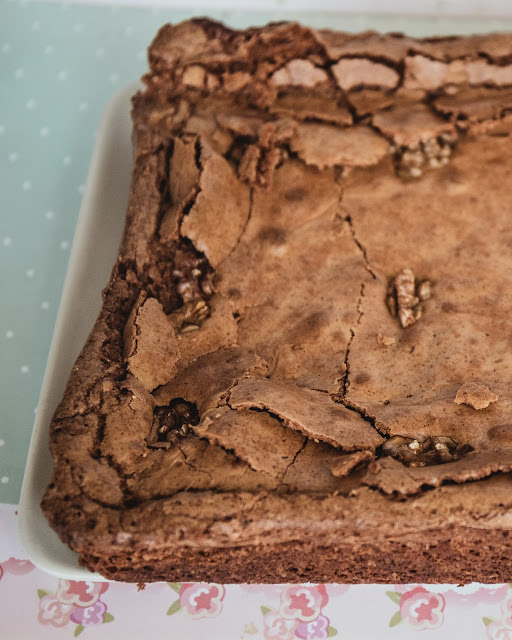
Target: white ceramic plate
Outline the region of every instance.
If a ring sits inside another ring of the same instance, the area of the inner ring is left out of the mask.
[[[51,476],[53,461],[49,451],[49,424],[64,391],[70,371],[92,328],[101,307],[101,291],[107,283],[116,258],[123,229],[133,163],[132,161],[130,99],[140,85],[134,83],[116,94],[107,106],[99,126],[76,228],[66,277],[42,386],[30,445],[20,501],[19,531],[22,544],[29,559],[41,570],[60,577],[76,580],[105,580],[100,576],[78,566],[78,555],[70,550],[50,527],[40,508],[40,502]]]

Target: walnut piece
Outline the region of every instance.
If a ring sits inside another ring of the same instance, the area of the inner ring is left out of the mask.
[[[381,455],[392,457],[408,467],[421,467],[450,462],[453,462],[460,459],[472,450],[471,446],[465,445],[460,445],[450,437],[442,436],[431,436],[422,441],[409,437],[405,437],[396,435],[389,438],[381,447]]]
[[[150,433],[146,441],[147,445],[152,448],[167,448],[174,443],[180,438],[186,437],[190,431],[190,427],[199,424],[200,418],[196,405],[181,398],[175,398],[166,406],[158,406],[153,409],[153,421]]]
[[[425,169],[430,168],[439,168],[447,165],[456,143],[457,139],[453,134],[443,133],[440,135],[426,140],[395,148],[394,153],[394,159],[395,169],[398,176],[405,179],[417,179],[421,177]]]
[[[199,329],[202,323],[210,314],[209,301],[214,292],[213,278],[214,274],[205,257],[192,248],[184,247],[176,251],[174,268],[172,273],[177,291],[182,301],[182,306],[170,315],[172,321],[178,334],[188,333]]]
[[[464,404],[471,406],[476,410],[480,410],[487,407],[498,400],[499,396],[493,393],[487,386],[473,382],[469,382],[464,384],[458,391],[455,397],[454,402],[459,405]]]
[[[411,269],[405,268],[396,275],[394,279],[390,282],[386,298],[386,304],[392,316],[394,317],[398,316],[401,326],[405,328],[415,323],[423,315],[423,308],[420,302],[430,298],[432,285],[428,280],[417,282]],[[386,344],[382,342],[378,336],[378,344]]]

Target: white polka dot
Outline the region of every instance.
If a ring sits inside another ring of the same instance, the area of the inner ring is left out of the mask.
[[[37,411],[38,411],[37,407],[34,407],[33,411],[34,415],[37,415]]]
[[[30,268],[25,271],[25,273],[26,277],[30,279],[34,278],[35,274],[35,270],[32,268]]]
[[[104,48],[99,47],[101,48],[96,49],[95,55],[98,57],[103,57],[105,53],[105,52]]]
[[[142,50],[137,53],[137,57],[140,61],[141,60],[145,59],[146,55],[146,50]]]
[[[46,219],[49,220],[53,219],[55,217],[55,213],[52,211],[48,211],[44,214]]]
[[[5,53],[9,53],[12,49],[12,48],[10,43],[4,43],[2,46],[2,52]]]
[[[73,26],[73,31],[76,33],[81,33],[83,30],[83,25],[78,23]]]
[[[40,136],[42,137],[46,137],[49,135],[50,131],[48,127],[42,127],[40,131]]]
[[[26,108],[28,109],[32,109],[36,106],[36,102],[35,99],[31,98],[26,102]]]
[[[0,439],[0,447],[5,445],[5,441],[2,439]]]
[[[52,54],[54,50],[54,46],[52,45],[47,45],[44,50],[44,53],[47,55]]]
[[[126,28],[124,30],[124,34],[126,37],[130,37],[133,35],[134,29],[132,26],[126,26]]]
[[[66,165],[70,165],[72,161],[71,157],[69,156],[65,156],[63,159],[63,164]]]
[[[12,339],[14,336],[14,332],[11,330],[7,330],[5,335],[7,339]]]
[[[12,238],[8,236],[5,236],[3,239],[3,245],[6,246],[6,247],[11,245],[12,243]]]
[[[67,80],[68,74],[66,71],[62,70],[57,74],[57,78],[61,81]]]
[[[117,83],[119,79],[119,75],[116,73],[112,73],[109,79],[111,83]]]
[[[24,70],[23,68],[20,68],[16,69],[14,74],[17,79],[20,79],[24,77]]]
[[[30,191],[32,188],[32,184],[29,180],[25,180],[22,184],[22,189],[25,191]]]
[[[82,112],[87,111],[89,106],[87,102],[81,102],[79,105],[79,111]]]
[[[1,125],[0,126],[0,135],[4,134],[5,130],[5,126]]]
[[[50,303],[47,301],[42,301],[41,304],[41,309],[44,310],[48,310],[50,306]]]
[[[0,482],[3,484],[7,484],[9,482],[9,478],[7,476],[3,476],[2,478],[1,476]]]
[[[32,30],[36,31],[40,30],[41,26],[40,21],[37,20],[32,23]]]
[[[61,241],[60,244],[60,249],[64,251],[68,249],[69,247],[69,242],[67,241]]]
[[[153,15],[159,15],[160,13],[160,8],[158,7],[152,7],[151,11]]]
[[[8,158],[10,163],[13,164],[18,160],[18,153],[14,152],[10,153]]]
[[[86,185],[80,184],[82,185],[79,185],[77,189],[80,194],[83,194],[85,186]]]
[[[30,372],[30,368],[29,365],[22,365],[20,368],[20,372],[23,374],[27,374]]]

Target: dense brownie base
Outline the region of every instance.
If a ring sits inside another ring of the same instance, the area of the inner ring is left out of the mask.
[[[389,540],[379,545],[350,543],[333,546],[320,546],[291,541],[287,543],[200,551],[184,548],[174,551],[171,556],[148,557],[148,564],[137,567],[127,557],[111,557],[106,561],[100,558],[85,556],[83,564],[114,580],[137,582],[170,581],[199,581],[223,583],[283,583],[306,582],[329,583],[438,583],[503,583],[512,573],[509,531],[482,531],[452,527],[447,530],[431,530],[426,537],[423,532],[415,539]]]

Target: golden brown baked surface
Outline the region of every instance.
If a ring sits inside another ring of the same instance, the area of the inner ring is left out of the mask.
[[[398,35],[336,33],[288,23],[237,32],[203,18],[161,28],[150,48],[146,90],[134,97],[135,168],[124,236],[98,320],[77,362],[50,429],[55,471],[42,505],[53,526],[89,568],[125,581],[203,579],[231,582],[312,580],[317,582],[502,581],[511,579],[510,528],[512,449],[512,233],[510,191],[512,164],[512,35],[416,40]]]

